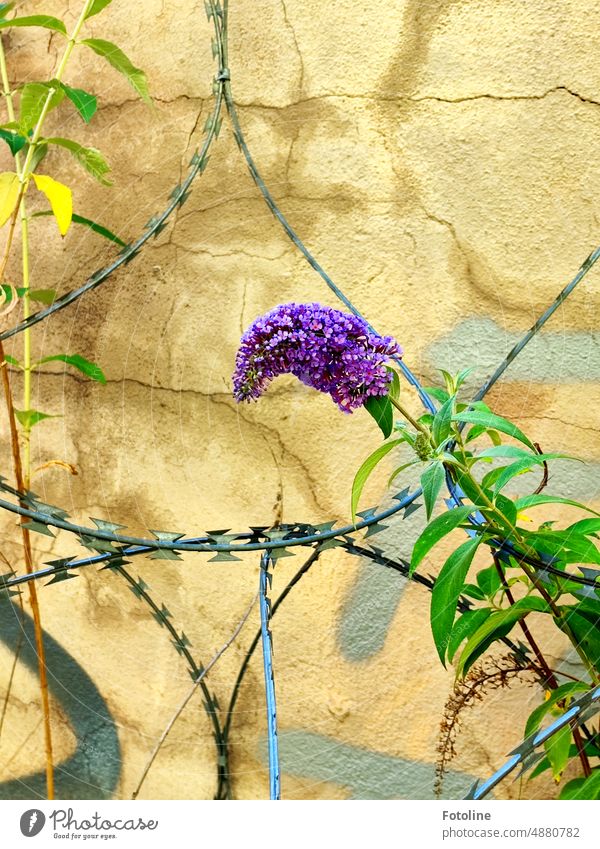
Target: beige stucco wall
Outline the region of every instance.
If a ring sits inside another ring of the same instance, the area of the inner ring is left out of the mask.
[[[384,4],[343,0],[239,0],[230,4],[232,82],[244,129],[264,178],[294,227],[338,284],[380,331],[396,335],[416,373],[431,383],[439,366],[474,365],[483,379],[599,242],[600,134],[600,9],[595,2],[491,0],[393,0]],[[76,478],[54,468],[36,477],[33,489],[84,522],[90,516],[123,523],[140,534],[151,528],[186,531],[348,518],[350,483],[358,464],[380,441],[367,415],[342,416],[330,401],[294,381],[281,378],[258,405],[237,407],[231,396],[231,376],[239,335],[254,317],[284,300],[319,300],[336,307],[336,300],[291,244],[256,192],[226,121],[206,171],[167,230],[109,282],[33,331],[39,353],[78,352],[102,364],[108,385],[92,385],[54,367],[35,383],[35,407],[61,415],[35,430],[34,465],[58,458],[77,465]],[[326,552],[284,603],[273,623],[285,798],[425,797],[431,794],[438,724],[453,676],[434,659],[426,590],[335,550]],[[98,56],[78,51],[66,76],[75,84],[100,94],[100,112],[88,128],[65,107],[61,133],[103,149],[113,165],[115,187],[102,189],[59,155],[49,156],[47,170],[74,186],[75,209],[131,239],[164,203],[198,145],[211,104],[211,31],[200,3],[117,0],[89,25],[91,33],[117,41],[147,73],[156,108],[151,112]],[[116,575],[89,568],[78,578],[40,591],[44,628],[88,675],[115,723],[119,745],[94,738],[90,689],[78,672],[64,679],[83,724],[78,733],[60,697],[53,700],[57,761],[106,745],[105,767],[88,779],[117,798],[129,798],[154,743],[189,686],[188,672],[147,610]],[[551,484],[584,501],[597,501],[600,457],[596,426],[600,399],[596,308],[598,275],[593,271],[490,397],[496,410],[517,420],[547,450],[578,452],[591,464],[583,469],[558,468]],[[256,591],[258,560],[212,564],[200,555],[176,562],[137,559],[130,569],[148,584],[205,663],[226,640]],[[540,694],[517,684],[465,714],[449,796],[496,769],[522,734],[525,716]],[[210,798],[214,791],[214,752],[210,726],[198,699],[186,710],[149,775],[142,795],[151,798]],[[75,227],[61,243],[52,221],[41,219],[32,234],[34,285],[68,291],[114,254],[107,244]],[[230,742],[234,789],[238,798],[266,797],[262,671],[257,653],[243,688]],[[21,662],[16,672],[0,746],[0,780],[13,781],[44,767],[36,678]],[[45,77],[60,48],[58,36],[20,32],[5,36],[12,80]],[[259,616],[254,617],[208,678],[224,706]],[[405,557],[422,519],[417,514],[404,522],[394,520],[375,544]],[[38,563],[84,551],[62,534],[34,538]],[[42,10],[74,19],[80,2],[23,2],[23,13]],[[23,569],[13,519],[4,522],[3,553],[18,570]],[[278,562],[272,591],[275,597],[301,563],[299,556]],[[566,646],[542,623],[533,624],[558,665]],[[385,503],[385,468],[368,487],[365,504]],[[0,697],[10,674],[13,654],[0,646]],[[8,475],[7,426],[1,415],[3,474]],[[540,797],[552,790],[540,780],[523,792]],[[496,795],[517,797],[520,785],[507,783]],[[424,570],[434,573],[441,561],[433,555]]]

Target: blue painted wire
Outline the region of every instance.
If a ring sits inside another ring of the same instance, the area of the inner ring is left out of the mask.
[[[261,630],[267,716],[270,800],[280,800],[280,772],[278,746],[276,701],[272,657],[272,637],[268,626],[270,618],[270,602],[268,598],[268,587],[271,575],[269,568],[272,563],[272,559],[269,553],[265,552],[261,557],[260,566],[259,595],[260,602]]]
[[[577,721],[577,717],[585,713],[584,709],[600,701],[600,686],[594,690],[585,694],[573,704],[569,711],[559,717],[544,730],[529,737],[520,745],[518,749],[512,752],[505,764],[481,785],[472,790],[468,797],[476,800],[480,800],[518,765],[523,762],[526,755],[531,754],[535,748],[545,742],[569,723]]]

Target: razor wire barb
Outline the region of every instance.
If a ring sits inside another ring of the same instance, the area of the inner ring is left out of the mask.
[[[411,493],[406,489],[392,497],[397,503],[385,509],[371,508],[360,513],[361,522],[336,528],[334,521],[313,525],[302,523],[273,527],[252,527],[249,532],[214,531],[198,536],[162,531],[152,531],[154,539],[133,537],[119,533],[125,526],[93,518],[95,528],[68,522],[68,513],[61,508],[41,502],[34,493],[17,491],[0,478],[0,490],[16,499],[17,504],[0,498],[0,508],[27,518],[28,530],[52,536],[51,527],[71,533],[85,547],[97,553],[84,559],[63,558],[27,575],[8,574],[0,577],[0,598],[10,598],[17,586],[28,581],[49,578],[48,585],[75,577],[74,570],[90,565],[104,563],[104,568],[115,571],[123,577],[137,596],[149,606],[155,619],[171,633],[175,647],[187,660],[193,678],[195,663],[184,640],[169,621],[168,610],[154,602],[142,580],[135,581],[125,569],[125,558],[144,554],[153,559],[180,559],[178,555],[189,551],[215,554],[209,562],[240,560],[233,552],[263,551],[263,562],[275,563],[279,557],[288,556],[287,547],[314,546],[313,553],[301,571],[303,575],[320,553],[330,547],[343,546],[352,553],[355,533],[365,529],[367,538],[386,528],[381,522],[403,510],[405,518],[419,508],[420,488]],[[233,97],[228,60],[228,0],[205,0],[206,15],[214,28],[212,51],[218,65],[213,85],[214,100],[213,109],[204,126],[204,141],[190,161],[187,176],[171,193],[165,210],[149,219],[140,237],[124,247],[113,262],[95,272],[79,287],[58,298],[54,303],[0,334],[1,341],[16,335],[63,309],[108,280],[113,273],[136,257],[152,237],[158,236],[171,216],[188,198],[195,178],[206,170],[211,147],[219,135],[222,122],[222,108],[225,104],[236,142],[245,159],[249,172],[265,202],[292,242],[339,300],[355,315],[365,318],[327,273],[291,227],[262,178],[244,136]],[[511,351],[475,395],[476,400],[483,398],[508,367],[548,320],[600,258],[599,246],[586,259],[574,277]],[[208,690],[204,693],[206,709],[213,723],[219,756],[219,792],[228,786],[227,747],[232,712],[245,668],[243,664],[235,686],[225,724],[221,728],[216,700]],[[406,380],[414,387],[426,409],[435,413],[435,406],[418,379],[402,359],[397,364]],[[572,716],[575,724],[599,700],[595,695],[584,710]],[[380,548],[361,552],[378,562],[384,559]],[[570,575],[570,579],[596,588],[598,583],[592,579]],[[449,505],[459,502],[462,493],[451,487]],[[551,562],[534,564],[547,572],[555,572]],[[426,584],[427,580],[415,573],[413,580]],[[272,765],[271,784],[273,793],[275,779]]]

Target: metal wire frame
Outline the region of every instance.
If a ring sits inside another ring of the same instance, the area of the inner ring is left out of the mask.
[[[532,767],[545,755],[535,751],[568,724],[572,728],[580,727],[584,721],[600,711],[600,686],[592,689],[573,702],[566,712],[546,728],[531,735],[521,742],[519,746],[513,749],[504,765],[482,784],[475,783],[465,799],[481,800],[498,784],[518,766],[521,766],[521,774],[526,770]]]

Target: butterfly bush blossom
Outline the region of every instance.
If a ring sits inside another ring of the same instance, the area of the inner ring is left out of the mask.
[[[369,330],[365,321],[357,316],[315,303],[302,304],[289,303],[280,305],[254,321],[242,336],[233,377],[235,398],[238,402],[259,398],[273,378],[285,373],[291,373],[307,385],[329,394],[343,412],[351,412],[365,403],[369,397],[386,395],[392,378],[384,363],[390,356],[402,354],[402,349],[391,336],[382,337]]]

